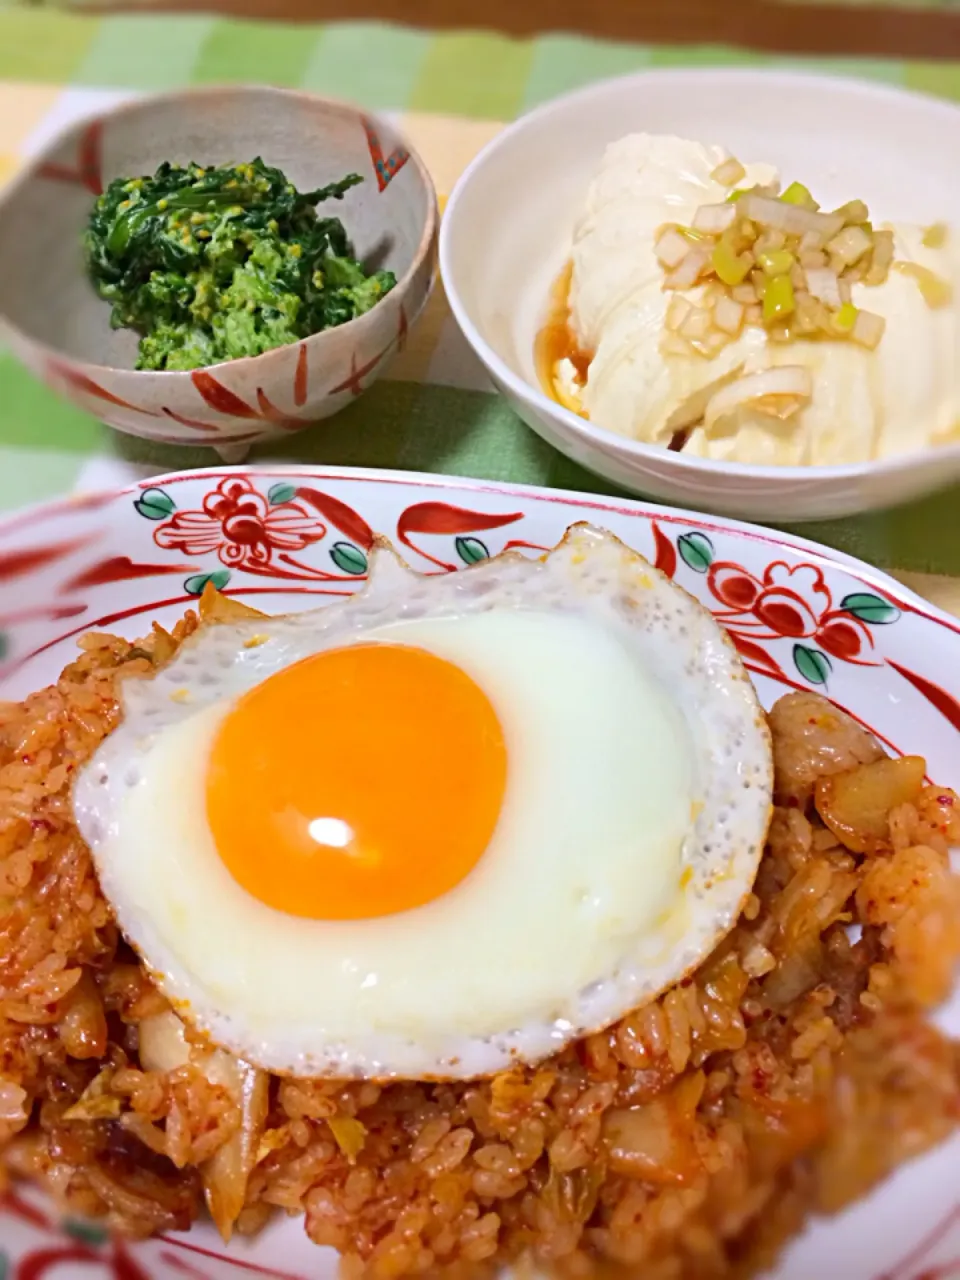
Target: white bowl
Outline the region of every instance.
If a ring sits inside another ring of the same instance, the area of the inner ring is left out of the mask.
[[[760,520],[794,521],[850,515],[913,499],[960,478],[960,442],[878,462],[826,467],[770,467],[702,460],[626,439],[566,411],[540,389],[533,361],[534,336],[545,314],[550,287],[569,255],[571,230],[606,144],[632,131],[665,132],[724,145],[741,157],[775,163],[787,179],[799,176],[827,206],[858,196],[883,220],[956,221],[960,191],[960,109],[946,102],[871,84],[771,70],[680,70],[642,73],[597,84],[543,106],[504,131],[468,167],[451,196],[440,230],[440,265],[454,316],[498,388],[536,433],[584,466],[630,490],[691,507]]]

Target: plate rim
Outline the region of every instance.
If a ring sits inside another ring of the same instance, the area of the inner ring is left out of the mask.
[[[895,597],[897,604],[954,634],[960,641],[960,619],[933,603],[889,573],[860,558],[820,542],[757,523],[623,495],[611,495],[510,481],[398,469],[269,462],[178,469],[138,479],[124,485],[78,491],[20,507],[0,515],[0,542],[23,526],[40,522],[46,516],[54,517],[105,507],[112,502],[164,484],[208,479],[212,481],[237,476],[308,475],[335,481],[416,486],[523,497],[630,516],[646,515],[669,524],[693,524],[713,532],[730,533],[758,542],[809,554],[832,566],[850,571]]]
[[[143,492],[170,483],[199,483],[212,487],[230,477],[248,477],[261,487],[266,481],[284,477],[372,485],[374,491],[390,485],[457,494],[486,494],[594,513],[602,525],[604,512],[648,522],[660,521],[671,526],[692,526],[748,541],[760,547],[785,550],[811,559],[820,565],[851,574],[881,590],[902,607],[960,638],[960,621],[881,570],[856,557],[810,539],[746,521],[661,504],[620,494],[603,494],[463,476],[392,469],[342,467],[300,463],[263,463],[181,469],[132,480],[128,483],[81,490],[44,501],[28,504],[0,516],[0,543],[23,527],[42,522],[45,517],[62,517],[108,509]],[[209,1252],[210,1262],[248,1269],[250,1274],[279,1275],[272,1267],[272,1256],[260,1259],[224,1252]],[[173,1272],[160,1255],[143,1260],[145,1274],[158,1280]],[[924,1239],[883,1276],[883,1280],[907,1280],[902,1267],[912,1261]],[[281,1249],[291,1227],[302,1234],[301,1219],[282,1220],[283,1233],[272,1238]],[[164,1235],[156,1243],[191,1247]],[[808,1221],[807,1230],[825,1221],[819,1214]],[[305,1270],[304,1276],[326,1274],[319,1267]],[[880,1183],[880,1193],[890,1189],[890,1177]],[[950,1209],[949,1226],[955,1224],[957,1209]],[[777,1261],[782,1268],[789,1255],[785,1250]],[[899,1170],[906,1171],[916,1162],[908,1160]],[[802,1234],[791,1238],[791,1246],[806,1237]],[[864,1204],[869,1197],[863,1196],[852,1207]],[[285,1280],[300,1280],[295,1273]]]

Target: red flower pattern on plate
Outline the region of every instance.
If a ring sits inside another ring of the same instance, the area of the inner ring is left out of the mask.
[[[245,476],[224,478],[204,499],[202,510],[177,511],[155,530],[154,539],[159,547],[197,556],[215,552],[225,566],[256,572],[268,569],[277,553],[298,552],[325,537],[327,529],[323,521],[299,502],[289,501],[272,506]]]
[[[718,561],[707,570],[707,583],[711,593],[725,608],[713,612],[728,628],[747,632],[752,639],[765,640],[777,638],[809,639],[819,644],[831,656],[851,663],[874,665],[860,655],[874,647],[874,640],[866,623],[848,608],[835,608],[832,595],[821,570],[813,564],[789,565],[781,561],[770,563],[761,580],[734,562]]]
[[[713,540],[704,532],[695,530],[679,535],[675,547],[655,523],[653,527],[657,566],[672,578],[680,560],[696,573],[704,575],[709,592],[721,607],[711,610],[726,629],[744,658],[774,675],[784,675],[779,663],[765,646],[773,640],[793,640],[793,663],[808,684],[825,685],[831,672],[833,659],[861,666],[883,666],[870,655],[876,644],[870,627],[896,622],[901,612],[886,598],[869,591],[850,592],[837,603],[820,567],[807,561],[791,565],[782,559],[768,563],[760,577],[737,562],[717,558]]]

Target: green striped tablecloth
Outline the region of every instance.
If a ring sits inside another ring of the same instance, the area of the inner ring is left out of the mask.
[[[343,24],[315,27],[257,24],[202,15],[92,17],[58,10],[5,6],[0,0],[0,183],[58,126],[123,93],[213,82],[259,80],[347,97],[392,115],[428,161],[443,199],[466,163],[504,122],[544,100],[591,80],[642,68],[697,63],[799,66],[867,77],[960,99],[960,61],[912,62],[885,60],[775,58],[733,48],[625,45],[555,34],[524,42],[492,33],[436,33],[372,24]],[[609,488],[541,443],[489,389],[439,295],[392,372],[338,418],[252,456],[334,464],[397,467],[602,491]],[[119,435],[55,399],[0,348],[0,511],[73,489],[216,461],[207,451],[164,448]],[[959,487],[928,500],[880,515],[802,527],[802,532],[897,572],[937,574],[960,580]],[[960,610],[960,582],[947,585]]]

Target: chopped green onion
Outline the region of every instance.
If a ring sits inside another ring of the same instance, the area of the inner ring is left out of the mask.
[[[763,318],[765,323],[770,323],[791,314],[795,308],[795,298],[793,286],[789,275],[778,275],[771,278],[766,286],[763,297]]]
[[[759,258],[759,264],[767,276],[776,276],[785,275],[790,272],[796,261],[794,254],[784,249],[760,253]]]
[[[852,332],[856,323],[859,310],[851,301],[843,304],[831,317],[831,326],[841,333],[848,334]]]
[[[734,286],[744,282],[753,265],[750,255],[745,253],[737,254],[727,240],[721,238],[712,252],[711,261],[714,270],[721,281],[728,286]]]
[[[807,187],[801,183],[796,181],[791,183],[781,195],[780,200],[786,203],[806,208],[812,211],[819,211],[819,205],[813,198],[811,193]]]

